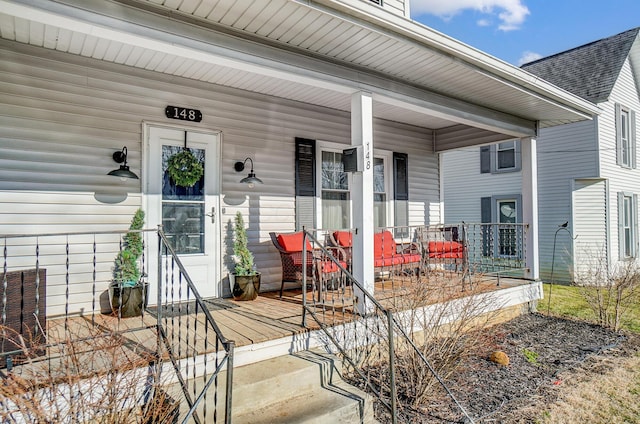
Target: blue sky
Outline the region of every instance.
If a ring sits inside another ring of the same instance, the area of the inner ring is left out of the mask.
[[[410,0],[412,19],[512,64],[518,65],[536,58],[543,57],[626,31],[640,26],[640,0],[610,0],[606,1],[584,0]]]

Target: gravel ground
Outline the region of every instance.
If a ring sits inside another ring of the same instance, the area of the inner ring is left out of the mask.
[[[595,382],[599,373],[606,372],[602,366],[594,367],[592,363],[606,357],[608,367],[615,367],[615,357],[622,358],[640,350],[637,336],[625,336],[592,324],[538,314],[527,314],[490,329],[491,346],[486,351],[474,352],[448,382],[450,390],[476,423],[535,423],[547,406],[557,399],[565,381],[574,372],[593,372]],[[440,396],[416,411],[406,411],[401,422],[420,423],[466,422],[449,397]],[[501,350],[509,356],[510,362],[508,366],[497,365],[488,359],[493,350]],[[381,422],[385,422],[385,418],[381,416]]]

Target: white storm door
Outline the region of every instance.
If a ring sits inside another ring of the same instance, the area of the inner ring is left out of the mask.
[[[220,146],[218,133],[205,133],[158,127],[148,127],[148,161],[146,181],[147,225],[152,226],[161,225],[171,245],[183,264],[202,297],[216,297],[221,296],[219,272],[221,263],[218,218],[220,185],[219,180]],[[191,187],[178,186],[170,177],[167,168],[168,158],[184,149],[186,136],[186,145],[204,166],[204,175]],[[152,277],[157,271],[157,254],[152,254],[149,263],[150,282],[154,283],[157,279]],[[157,252],[157,239],[150,241],[150,252]],[[155,287],[153,287],[151,300],[155,300]]]

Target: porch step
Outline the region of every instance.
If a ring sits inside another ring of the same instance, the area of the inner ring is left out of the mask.
[[[343,381],[337,370],[335,357],[314,352],[305,351],[297,354],[278,357],[234,369],[233,410],[232,417],[233,423],[362,423],[366,424],[374,423],[372,401],[369,395]]]

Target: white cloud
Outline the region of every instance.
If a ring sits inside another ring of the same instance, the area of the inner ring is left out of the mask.
[[[518,66],[520,66],[526,63],[528,63],[539,59],[543,56],[539,54],[534,52],[529,51],[525,51],[522,55],[518,61]]]
[[[507,31],[518,29],[530,13],[529,9],[521,2],[524,0],[416,0],[412,0],[411,5],[412,14],[417,15],[427,13],[442,17],[448,19],[461,12],[469,9],[478,11],[485,14],[497,15],[501,22],[498,27],[500,30]],[[480,19],[477,24],[482,25],[487,23],[488,19]]]
[[[485,19],[481,19],[477,21],[477,25],[482,27],[485,26],[491,26],[492,23],[491,20]]]

